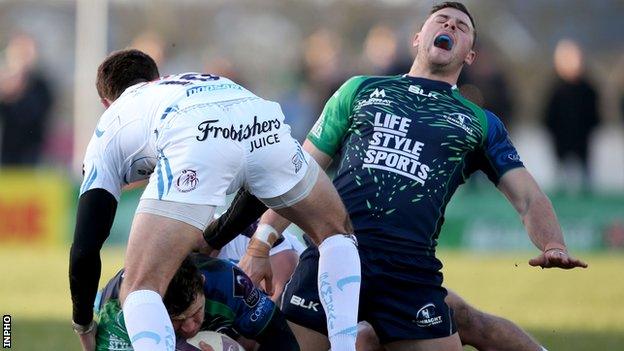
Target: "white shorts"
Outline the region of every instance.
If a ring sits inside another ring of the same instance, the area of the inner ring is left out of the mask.
[[[157,129],[156,148],[158,155],[158,163],[143,194],[142,199],[156,199],[191,204],[221,206],[225,204],[226,193],[234,191],[243,186],[260,199],[268,199],[282,196],[297,185],[306,175],[311,158],[290,134],[290,127],[284,123],[284,117],[279,104],[258,98],[249,98],[217,103],[191,103],[169,118]]]

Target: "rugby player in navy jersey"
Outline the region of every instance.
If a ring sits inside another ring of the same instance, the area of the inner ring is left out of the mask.
[[[523,164],[499,118],[462,97],[455,86],[463,65],[470,65],[477,55],[473,50],[476,34],[473,18],[463,4],[447,1],[433,8],[413,42],[417,52],[412,68],[407,75],[379,77],[360,76],[349,79],[328,101],[321,116],[309,134],[304,147],[322,167],[327,167],[338,154],[340,160],[334,183],[346,206],[355,229],[362,264],[359,318],[371,324],[384,347],[391,351],[414,350],[462,350],[450,307],[444,302],[448,292],[442,287],[442,263],[434,256],[446,206],[457,188],[475,171],[482,170],[507,198],[520,215],[531,240],[541,252],[528,263],[533,266],[569,269],[588,265],[569,255],[552,205]],[[310,314],[302,313],[312,300],[321,302],[328,312],[327,304],[331,304],[331,293],[351,284],[354,280],[342,279],[332,284],[323,272],[318,273],[318,294],[315,252],[302,255],[300,263],[285,291],[284,301],[295,300],[295,304],[287,303],[282,306],[303,350],[327,350],[327,336],[332,337],[334,331],[325,329],[325,322],[330,326],[334,315],[321,313]],[[262,218],[257,234],[261,239],[284,229],[288,222],[269,210]],[[269,269],[266,259],[255,250],[240,262],[251,278]]]
[[[194,254],[185,259],[173,278],[164,297],[164,303],[171,318],[177,338],[184,340],[192,337],[202,330],[216,331],[228,335],[253,350],[257,347],[253,339],[260,344],[258,350],[290,350],[294,351],[299,350],[296,340],[289,328],[283,315],[266,294],[255,287],[249,278],[235,265],[225,260],[213,258],[206,255]],[[128,351],[133,350],[125,325],[119,297],[119,292],[123,279],[123,269],[109,281],[96,300],[99,321],[96,339],[96,351]],[[201,350],[211,350],[205,346]]]

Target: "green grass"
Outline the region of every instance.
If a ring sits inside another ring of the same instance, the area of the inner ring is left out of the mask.
[[[624,343],[624,280],[621,272],[624,265],[624,255],[610,254],[581,255],[590,263],[590,269],[570,271],[536,269],[527,265],[530,254],[519,253],[490,256],[480,254],[459,252],[442,252],[441,257],[445,263],[445,285],[454,290],[476,307],[512,320],[529,331],[551,350],[575,351],[580,350],[622,350]],[[67,278],[68,248],[54,249],[1,247],[0,254],[3,260],[2,284],[0,284],[0,313],[12,315],[12,335],[13,349],[23,351],[34,350],[80,350],[78,340],[71,330],[71,307]],[[103,276],[110,277],[123,264],[122,250],[106,250],[103,255]]]
[[[624,254],[603,254],[581,255],[591,266],[586,270],[544,270],[529,266],[527,262],[533,253],[519,253],[487,256],[482,254],[455,252],[443,252],[440,256],[445,264],[445,286],[455,291],[476,307],[490,313],[510,319],[533,334],[536,338],[551,350],[622,350],[624,343],[624,280],[621,274],[621,270],[624,264]]]

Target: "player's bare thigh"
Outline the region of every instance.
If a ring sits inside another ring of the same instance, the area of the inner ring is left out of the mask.
[[[145,289],[157,291],[163,297],[169,282],[185,257],[196,246],[198,241],[202,239],[201,231],[196,227],[178,220],[150,213],[137,213],[133,222],[125,258],[125,274],[120,293],[120,299],[124,302],[128,292]]]
[[[303,199],[288,208],[274,209],[277,213],[295,223],[314,240],[318,244],[323,241],[326,237],[336,234],[349,233],[353,232],[351,223],[345,208],[336,190],[327,175],[322,170],[318,169],[318,176],[312,189],[308,195]]]
[[[301,351],[327,351],[330,347],[330,345],[327,336],[289,321],[288,324],[296,338],[299,345]]]
[[[453,335],[446,337],[432,339],[416,340],[405,340],[394,342],[384,345],[385,349],[388,351],[463,351],[458,333],[454,333]]]

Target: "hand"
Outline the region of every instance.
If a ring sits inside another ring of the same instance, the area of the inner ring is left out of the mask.
[[[207,344],[203,341],[200,341],[199,346],[202,351],[215,351],[211,346]]]
[[[85,334],[78,334],[83,351],[95,351],[96,343],[96,336],[97,328],[92,328],[94,329]]]
[[[578,267],[586,268],[588,267],[587,263],[575,258],[571,257],[565,249],[556,248],[547,250],[538,256],[530,260],[529,263],[532,266],[538,266],[544,268],[553,268],[572,269]]]
[[[247,274],[256,286],[258,286],[260,282],[264,280],[265,291],[269,296],[273,294],[273,285],[272,281],[273,275],[270,263],[269,257],[259,257],[251,256],[247,252],[239,263],[239,267]]]

